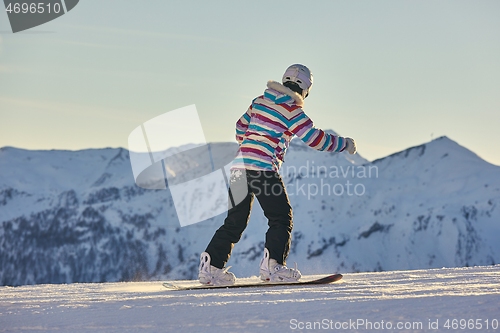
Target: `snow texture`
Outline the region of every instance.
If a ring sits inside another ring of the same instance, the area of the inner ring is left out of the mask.
[[[292,287],[286,286],[240,289],[172,291],[163,288],[161,282],[145,282],[43,285],[12,287],[0,287],[0,332],[142,332],[302,332],[325,331],[352,332],[498,332],[500,316],[500,265],[483,267],[345,274],[343,280],[332,285]]]

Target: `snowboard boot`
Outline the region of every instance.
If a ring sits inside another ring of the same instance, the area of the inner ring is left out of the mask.
[[[260,268],[260,276],[261,280],[265,281],[274,282],[295,282],[299,280],[302,275],[295,264],[295,268],[289,268],[283,265],[279,264],[276,260],[269,257],[269,252],[266,247],[264,250],[264,256],[261,261]]]
[[[234,274],[228,271],[229,267],[221,269],[210,265],[211,260],[210,256],[207,252],[203,252],[200,257],[199,274],[198,276],[200,283],[208,285],[219,286],[226,286],[234,284],[236,279]]]

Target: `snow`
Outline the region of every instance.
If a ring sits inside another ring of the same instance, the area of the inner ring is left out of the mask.
[[[299,140],[292,140],[282,172],[294,211],[294,226],[289,264],[297,262],[301,271],[311,274],[325,274],[338,271],[347,273],[493,265],[500,263],[500,167],[491,165],[449,138],[443,137],[372,162],[368,161],[358,154],[330,154],[310,149]],[[18,286],[26,284],[191,279],[196,276],[199,258],[215,231],[223,222],[225,213],[197,224],[182,227],[171,190],[151,190],[138,187],[134,182],[128,150],[124,149],[93,149],[78,151],[32,151],[6,147],[0,150],[0,285]],[[253,276],[263,254],[267,221],[256,201],[250,222],[228,263],[237,276]],[[181,184],[197,178],[202,173],[223,167],[233,158],[237,148],[236,143],[212,143],[214,169],[201,154],[185,153],[165,162]],[[196,217],[213,215],[213,209],[198,203],[189,214]],[[203,199],[209,186],[193,193]]]
[[[0,287],[0,332],[40,332],[50,331],[73,332],[278,332],[302,331],[385,332],[500,332],[500,265],[469,268],[457,268],[345,274],[343,280],[334,284],[320,286],[284,287],[182,291],[172,291],[162,288],[162,281],[142,282],[44,285],[13,287]],[[459,330],[462,324],[466,325],[464,330]]]

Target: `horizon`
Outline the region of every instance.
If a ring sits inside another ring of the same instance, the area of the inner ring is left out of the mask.
[[[455,140],[446,135],[442,135],[444,136],[437,137],[423,143],[411,146],[403,149],[375,159],[370,159],[366,158],[363,154],[358,151],[357,155],[366,160],[370,163],[374,163],[405,151],[420,147],[441,139],[445,138],[455,143],[465,150],[470,152],[474,154],[479,158],[484,161],[492,165],[496,166],[500,166],[489,161],[485,159],[473,151],[464,146]],[[131,151],[126,147],[101,147],[93,148],[71,149],[58,149],[54,148],[50,149],[30,149],[12,146],[4,146],[0,148],[0,149],[9,148],[20,150],[29,151],[63,151],[74,152],[90,150],[122,149],[126,150],[127,152]],[[232,143],[237,144],[236,142],[228,141],[215,141],[211,142],[208,142],[208,144],[221,143]],[[182,145],[180,146],[173,146],[170,148],[176,148],[184,146]],[[297,137],[294,137],[293,140],[301,140]],[[327,129],[327,131],[332,131],[331,129]],[[191,145],[191,143],[187,143],[186,145]]]

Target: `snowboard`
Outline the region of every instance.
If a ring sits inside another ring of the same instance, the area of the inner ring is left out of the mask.
[[[204,285],[197,282],[193,284],[193,281],[184,282],[176,281],[172,281],[163,283],[164,287],[170,290],[192,290],[215,289],[249,288],[260,287],[287,286],[319,285],[332,283],[340,280],[343,276],[340,274],[334,274],[322,277],[310,279],[304,278],[304,280],[295,282],[268,282],[262,281],[258,278],[237,279],[235,285],[225,286]]]

